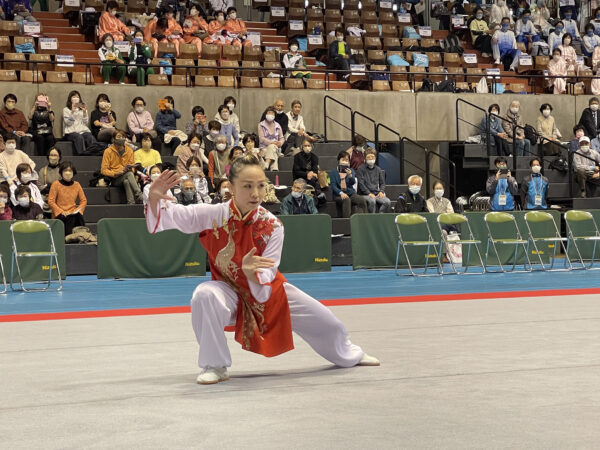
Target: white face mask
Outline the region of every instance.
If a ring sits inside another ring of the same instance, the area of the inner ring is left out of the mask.
[[[18,200],[19,205],[23,207],[28,207],[30,202],[30,201],[28,197],[20,197]]]
[[[195,151],[199,150],[200,148],[200,144],[196,142],[190,144],[190,148]]]
[[[409,187],[409,191],[414,195],[415,195],[419,193],[421,189],[421,186],[419,185],[410,185]]]
[[[111,40],[106,40],[104,45],[108,48],[112,48],[113,46],[113,41]]]
[[[513,114],[517,114],[519,112],[519,108],[515,107],[511,107],[510,110]]]
[[[222,151],[226,149],[226,144],[221,143],[216,145],[216,149],[219,151]]]
[[[586,153],[589,152],[590,148],[590,146],[586,145],[585,146],[581,146],[580,149],[582,151]]]
[[[74,104],[76,104],[80,102],[80,98],[78,97],[74,97],[71,99],[71,103]]]
[[[227,105],[229,110],[231,111],[235,108],[235,104],[234,103],[230,103],[228,104]]]
[[[302,196],[302,192],[292,191],[291,194],[293,198],[297,199],[301,197]]]
[[[258,155],[260,150],[259,148],[254,148],[251,150],[254,155]]]
[[[275,117],[273,114],[269,114],[265,116],[266,120],[269,122],[270,122],[274,121]]]
[[[0,203],[5,204],[8,202],[8,197],[3,196],[1,197],[0,198]]]
[[[544,117],[549,117],[551,112],[549,109],[545,109],[547,110],[543,110],[543,112],[542,112]]]
[[[310,153],[312,151],[312,147],[310,146],[305,146],[304,145],[303,150],[306,153]]]
[[[435,197],[439,199],[443,197],[444,193],[444,189],[436,189],[434,192]]]
[[[532,172],[535,174],[536,174],[540,173],[541,169],[541,166],[537,165],[533,165],[531,168]]]
[[[14,143],[9,143],[11,144],[6,144],[5,149],[8,152],[6,153],[13,154],[16,149],[16,144]]]
[[[111,11],[112,16],[116,16],[117,14],[117,10],[112,10],[114,11]]]
[[[33,176],[29,173],[22,173],[21,176],[21,182],[25,184],[31,181],[32,177]]]
[[[375,160],[373,159],[368,159],[370,160],[366,160],[366,163],[368,167],[374,167],[375,163]]]
[[[293,45],[291,46],[290,47],[290,51],[295,52],[298,50],[298,46],[297,45]]]
[[[190,15],[193,16],[199,15],[198,14],[198,10],[194,9],[191,9],[190,11]]]
[[[224,188],[220,190],[220,194],[223,198],[228,192],[229,194],[229,190],[228,188]]]
[[[136,105],[135,110],[138,113],[142,113],[144,111],[144,107],[142,106],[137,106]]]
[[[155,173],[151,174],[150,179],[151,177],[151,181],[155,181],[160,175],[159,173]]]
[[[592,104],[591,106],[590,104],[590,109],[593,111],[597,111],[599,106],[597,105],[599,104]]]
[[[232,11],[229,15],[229,18],[233,20],[235,20],[237,17],[237,13],[233,12]]]
[[[354,148],[357,150],[355,151],[364,152],[364,147],[362,146],[358,146]]]

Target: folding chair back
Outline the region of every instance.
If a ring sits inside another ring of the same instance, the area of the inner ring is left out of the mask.
[[[395,222],[398,233],[398,241],[395,265],[395,273],[398,274],[398,266],[400,250],[402,248],[409,268],[410,274],[414,276],[423,276],[440,275],[440,259],[437,250],[438,241],[433,240],[432,234],[428,225],[426,217],[410,213],[404,213],[396,216]],[[409,255],[407,251],[407,247],[425,247],[425,263],[422,272],[415,272]],[[435,263],[437,267],[437,273],[433,274],[428,274],[427,272],[430,266],[429,260],[431,259],[430,249],[433,249],[434,253]]]
[[[528,234],[528,243],[527,248],[529,251],[529,243],[533,244],[534,252],[538,256],[543,271],[558,271],[571,270],[572,266],[567,254],[565,243],[567,238],[562,237],[553,216],[548,211],[529,211],[524,216]],[[558,247],[563,249],[565,256],[564,268],[560,269],[553,268],[556,259]],[[545,266],[542,256],[547,253],[551,261],[550,266]],[[552,248],[552,254],[550,257],[550,248]],[[538,244],[544,245],[540,248]]]
[[[593,215],[589,211],[571,210],[566,212],[564,216],[567,230],[567,240],[566,253],[569,257],[569,251],[572,246],[574,250],[574,255],[578,260],[580,266],[572,268],[587,269],[597,269],[597,267],[593,267],[596,259],[596,251],[598,247],[597,243],[600,241],[600,233]],[[590,261],[589,265],[586,265],[585,261]],[[579,245],[584,243],[587,245]]]
[[[0,270],[2,277],[2,283],[3,289],[1,292],[0,290],[0,294],[5,294],[7,291],[7,286],[4,268],[2,257],[2,254],[0,254]]]
[[[486,271],[490,272],[488,262],[490,249],[492,249],[497,258],[499,267],[501,272],[506,272],[497,245],[501,245],[514,246],[514,252],[512,258],[512,269],[509,271],[515,271],[516,264],[518,259],[518,251],[520,246],[525,254],[525,262],[523,264],[523,271],[531,271],[532,269],[528,254],[527,246],[528,242],[522,238],[516,222],[515,216],[507,212],[489,212],[484,216],[484,220],[488,233],[485,256]]]
[[[485,273],[486,269],[478,246],[481,245],[481,240],[475,239],[470,226],[468,218],[464,215],[459,213],[441,213],[437,218],[438,226],[442,237],[440,243],[439,252],[441,255],[443,248],[447,248],[450,245],[460,245],[462,249],[467,246],[466,260],[464,256],[465,252],[462,250],[462,263],[463,269],[459,271],[453,259],[449,259],[453,271],[447,273],[464,275],[469,274],[481,274]],[[470,264],[471,249],[474,246],[482,269],[481,272],[468,272]],[[461,231],[461,237],[457,240],[449,240],[447,235],[443,232],[444,226],[449,226],[460,227]],[[441,273],[444,274],[444,267],[441,265]]]

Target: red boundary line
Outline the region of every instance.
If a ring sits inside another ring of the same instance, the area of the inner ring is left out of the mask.
[[[502,299],[526,297],[545,297],[552,296],[600,294],[600,288],[583,288],[579,289],[562,289],[526,291],[492,292],[466,293],[392,297],[374,297],[364,298],[320,300],[326,306],[337,306],[383,304],[442,301],[497,299]],[[173,307],[164,307],[104,310],[76,311],[49,313],[19,314],[13,315],[0,315],[0,322],[13,322],[91,318],[125,316],[148,315],[183,313],[190,312],[190,306],[177,306]]]

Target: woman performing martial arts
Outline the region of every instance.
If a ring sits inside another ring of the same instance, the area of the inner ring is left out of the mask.
[[[292,330],[302,337],[316,352],[329,361],[341,367],[360,365],[377,366],[379,361],[363,352],[361,348],[351,343],[346,328],[327,307],[287,282],[278,270],[284,238],[283,226],[275,216],[261,206],[264,197],[267,180],[258,160],[253,155],[239,158],[232,164],[229,175],[233,197],[229,202],[214,205],[198,204],[185,206],[171,203],[168,192],[180,182],[175,172],[165,171],[151,184],[146,209],[146,219],[149,232],[154,233],[174,228],[184,233],[199,233],[200,240],[208,254],[212,280],[201,284],[195,289],[191,302],[192,324],[199,346],[198,362],[201,372],[197,379],[198,384],[212,384],[229,379],[228,368],[232,363],[224,328],[235,324],[235,339],[246,350],[272,357],[293,349]]]

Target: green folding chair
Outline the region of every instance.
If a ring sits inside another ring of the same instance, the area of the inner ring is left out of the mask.
[[[598,269],[598,267],[593,267],[595,260],[597,244],[600,239],[600,233],[594,218],[590,212],[579,210],[569,210],[564,215],[567,232],[567,242],[566,249],[567,257],[571,244],[575,248],[579,262],[581,266],[577,267],[571,266],[575,269]],[[582,243],[593,244],[590,264],[586,265],[580,248],[578,242]]]
[[[522,238],[514,216],[507,212],[489,212],[484,216],[484,220],[488,233],[485,256],[485,262],[486,270],[491,273],[503,272],[531,272],[532,268],[527,249],[528,240]],[[514,252],[511,270],[506,270],[503,264],[498,251],[497,245],[514,246]],[[498,260],[500,271],[490,271],[488,268],[488,260],[490,248],[493,250]],[[523,264],[523,270],[516,270],[516,266],[519,246],[521,246],[525,253],[525,261]],[[503,230],[502,237],[499,237],[492,232],[492,227],[496,232],[499,227]],[[505,237],[508,233],[509,237]]]
[[[449,258],[450,263],[453,271],[447,274],[457,274],[462,275],[481,274],[485,273],[486,269],[479,250],[478,245],[481,245],[481,241],[474,238],[474,236],[467,217],[465,215],[457,213],[443,213],[438,215],[437,220],[438,225],[442,237],[439,244],[439,254],[441,255],[444,247],[448,249],[448,245],[459,245],[467,247],[467,255],[465,260],[464,256],[465,252],[462,252],[463,258],[463,270],[458,270],[456,265],[453,259]],[[468,272],[470,265],[471,246],[474,246],[480,262],[482,270],[481,272]],[[443,225],[460,227],[461,231],[461,238],[457,240],[448,240],[443,230]],[[443,265],[441,265],[441,273],[445,274]],[[462,238],[467,233],[468,239],[462,239]]]
[[[395,222],[398,233],[398,240],[395,265],[395,272],[398,276],[398,265],[400,250],[402,247],[409,269],[411,276],[439,276],[441,273],[440,256],[437,250],[438,241],[433,240],[426,218],[417,214],[408,213],[404,213],[396,216]],[[407,251],[407,247],[426,247],[425,260],[425,264],[422,272],[418,273],[414,271]],[[437,270],[437,273],[426,273],[430,267],[429,261],[430,249],[434,250]],[[421,239],[416,239],[406,240],[403,236],[403,230],[407,234],[413,236],[424,237]]]
[[[5,275],[4,267],[2,258],[2,254],[0,254],[0,271],[2,275],[3,290],[1,292],[0,290],[0,294],[5,294],[7,291],[7,285]]]
[[[524,217],[528,232],[528,240],[527,249],[529,255],[529,245],[531,243],[535,252],[539,259],[543,271],[569,271],[573,268],[567,254],[567,250],[565,244],[567,238],[561,236],[560,232],[553,217],[549,212],[543,211],[528,211]],[[549,267],[544,264],[542,257],[543,251],[538,247],[537,243],[553,245],[553,250]],[[560,246],[564,250],[565,256],[564,268],[553,269],[556,260],[557,250]],[[550,231],[541,230],[540,227],[552,225]],[[535,228],[535,233],[532,228]]]
[[[46,222],[33,220],[27,220],[23,221],[15,221],[10,227],[13,247],[12,250],[11,267],[10,286],[12,291],[21,290],[27,292],[45,291],[50,288],[52,280],[53,262],[55,262],[58,275],[58,291],[62,290],[62,282],[56,249],[52,233],[50,227]],[[41,288],[25,288],[19,260],[22,258],[49,258],[49,271],[48,280],[46,286]],[[49,250],[35,251],[18,251],[16,235],[32,235],[38,233],[48,233]],[[16,290],[13,286],[14,276],[14,268],[16,266],[21,288]]]

